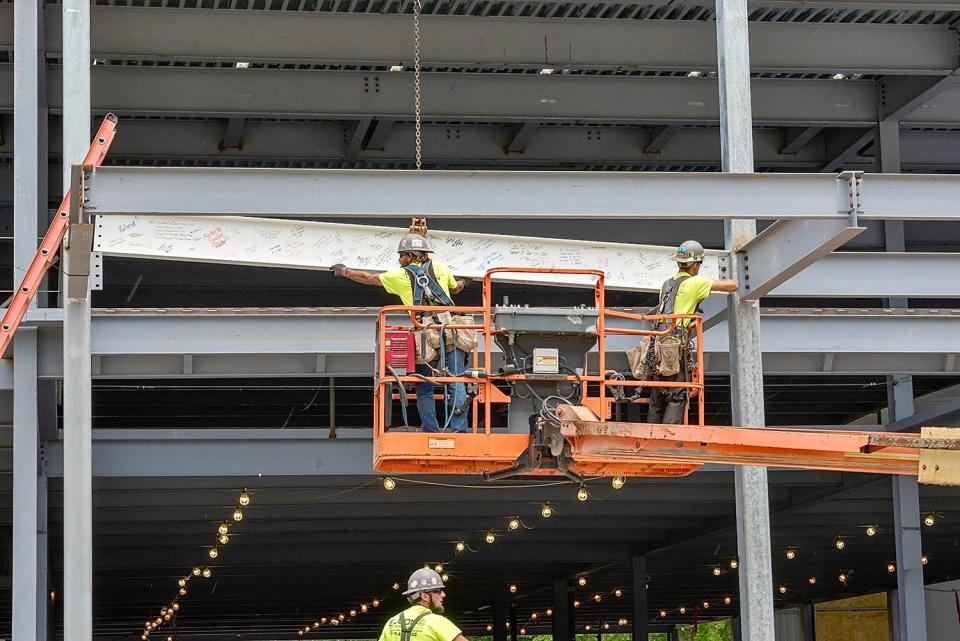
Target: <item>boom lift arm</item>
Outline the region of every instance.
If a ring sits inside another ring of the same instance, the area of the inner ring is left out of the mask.
[[[68,190],[56,211],[53,220],[44,236],[34,257],[0,322],[0,356],[6,353],[21,322],[42,280],[54,262],[54,258],[66,235],[70,225],[69,213],[72,194]],[[82,165],[97,167],[101,165],[114,139],[117,123],[117,116],[107,113],[83,160]]]

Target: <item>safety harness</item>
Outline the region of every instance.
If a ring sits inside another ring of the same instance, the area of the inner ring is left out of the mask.
[[[675,303],[681,284],[692,275],[685,272],[679,272],[679,274],[671,277],[665,281],[661,287],[659,305],[652,311],[658,315],[669,315],[675,313]],[[689,335],[686,327],[680,326],[678,322],[669,334],[682,341],[683,348],[680,353],[680,367],[686,379],[685,372],[689,372],[693,363],[689,362],[691,358],[691,351],[689,347]],[[657,361],[655,340],[651,340],[644,358],[645,364],[649,371],[656,371]],[[664,393],[668,401],[681,402],[686,400],[688,392],[687,388],[677,388],[673,389],[665,389]],[[654,322],[654,328],[657,329],[669,324],[669,320],[661,319]]]
[[[411,620],[406,619],[402,611],[399,615],[399,621],[401,628],[401,632],[399,641],[411,641],[412,632],[417,624],[431,612],[427,611],[422,613],[415,618]]]
[[[423,305],[425,300],[427,305],[453,306],[454,302],[441,286],[438,281],[431,261],[428,260],[419,265],[409,264],[405,267],[413,292],[413,301],[415,306]]]

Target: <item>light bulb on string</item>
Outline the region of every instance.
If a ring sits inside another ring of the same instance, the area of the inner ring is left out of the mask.
[[[520,528],[520,520],[516,518],[511,518],[508,523],[508,531],[514,531]]]
[[[550,518],[553,514],[553,509],[548,500],[541,505],[541,516],[544,518]]]
[[[782,594],[786,594],[787,590],[787,587],[783,585],[780,585],[778,589],[781,595]]]
[[[383,481],[383,486],[385,490],[389,491],[393,491],[396,487],[396,481],[390,477],[386,477]]]
[[[547,616],[552,616],[553,612],[551,608],[548,608],[545,612]]]
[[[519,633],[522,635],[526,635],[526,629],[522,627],[519,629]]]
[[[890,573],[895,573],[896,569],[896,565],[892,562],[887,564],[887,572]]]
[[[493,626],[489,624],[486,627],[486,631],[489,632],[490,632],[493,630]]]
[[[212,576],[212,572],[211,568],[207,567],[205,567],[202,572],[202,576],[205,578],[209,578]]]
[[[722,570],[719,566],[713,568],[713,572],[714,576],[721,576],[722,572]]]
[[[618,598],[620,598],[622,595],[622,591],[620,588],[616,588],[614,591],[614,596]]]
[[[539,616],[537,612],[532,612],[530,616],[531,619],[535,621],[537,620]]]
[[[182,578],[179,578],[177,582],[179,587],[183,587],[185,586],[187,582],[185,578],[181,577]]]
[[[817,578],[814,576],[810,576],[808,579],[808,583],[812,585],[815,585],[817,582]]]
[[[217,539],[220,544],[225,545],[230,542],[229,541],[229,535],[225,534],[220,534]]]
[[[934,526],[936,522],[935,515],[931,513],[926,515],[923,520],[924,525],[928,527]]]
[[[441,575],[441,578],[443,582],[447,582],[449,579],[449,575],[445,573]]]
[[[443,565],[441,564],[436,564],[434,568],[434,570],[438,573],[444,572],[443,571]]]
[[[681,614],[685,614],[686,612],[686,608],[682,606],[679,609],[679,613]]]
[[[216,559],[218,556],[218,549],[215,547],[213,547],[209,549],[208,554],[211,559]]]
[[[372,606],[375,608],[379,607],[380,603],[381,602],[377,599],[374,599],[372,602]]]
[[[239,505],[245,507],[250,504],[250,496],[246,488],[240,493],[238,501]]]
[[[457,553],[461,553],[465,551],[466,547],[465,543],[461,541],[456,543],[455,548]]]
[[[704,601],[702,604],[703,609],[709,609],[710,605],[708,601]]]
[[[609,630],[610,628],[610,624],[605,622],[603,625],[603,629],[605,630]]]
[[[791,548],[787,548],[785,552],[785,555],[788,560],[791,560],[795,559],[797,554],[795,549]]]
[[[202,572],[201,568],[198,566],[194,566],[191,571],[194,577],[195,576],[200,576]]]
[[[218,534],[220,535],[224,535],[228,534],[229,530],[229,524],[225,522],[223,522],[219,524],[218,529]]]
[[[397,584],[396,582],[392,585],[392,589],[395,590],[399,590],[400,586],[398,582]]]
[[[732,598],[729,596],[725,596],[723,600],[724,604],[726,605],[730,605],[732,602]]]
[[[509,591],[512,593],[516,593],[518,589],[516,585],[512,584],[509,587]]]
[[[351,609],[349,612],[349,616],[352,617],[356,617],[357,613],[358,612],[354,609]]]
[[[184,588],[180,588],[178,592],[180,596],[184,596],[187,594],[187,590],[184,586]]]
[[[485,535],[485,542],[489,544],[493,544],[494,543],[496,538],[494,533],[492,531],[488,531]]]
[[[582,502],[587,501],[589,497],[589,493],[585,485],[581,485],[578,490],[577,495],[577,499]]]
[[[628,622],[626,618],[620,618],[618,621],[618,625],[623,626],[627,625]]]
[[[586,585],[587,581],[586,577],[582,576],[581,575],[578,579],[578,584],[582,587]]]
[[[171,615],[169,614],[164,614],[163,617],[164,621],[169,621],[171,617]]]
[[[321,617],[320,622],[322,624],[326,624],[327,622],[327,618],[325,617]]]
[[[661,609],[659,613],[661,618],[665,618],[667,615],[667,611]]]
[[[314,630],[315,629],[319,628],[320,624],[320,622],[319,621],[315,621],[313,625]]]
[[[174,611],[178,611],[180,606],[179,607],[179,603],[174,602],[171,606]]]
[[[617,475],[612,479],[611,483],[613,490],[618,490],[623,488],[625,484],[625,477],[621,475]]]
[[[601,594],[598,593],[593,596],[594,601],[598,603],[601,602],[602,598]]]
[[[845,573],[840,573],[838,577],[839,582],[844,584],[846,583],[848,579],[848,575]]]
[[[586,624],[584,627],[584,628],[586,631],[590,631],[591,630],[591,626],[590,624]]]
[[[342,614],[338,614],[337,619],[340,621],[344,621],[345,619],[345,615],[341,613]]]
[[[242,521],[243,517],[243,513],[241,509],[240,508],[236,508],[233,513],[233,520],[237,522]]]
[[[928,564],[929,560],[927,556],[926,555],[922,555],[924,556],[921,556],[921,563],[924,567],[925,566]]]
[[[874,537],[878,532],[878,526],[874,525],[869,525],[865,527],[865,532],[868,537]]]
[[[581,604],[582,603],[578,600],[574,600],[573,604],[574,608],[579,608]]]
[[[733,569],[737,569],[739,564],[737,559],[731,559],[729,563],[730,568]]]
[[[845,542],[843,538],[838,536],[835,540],[835,545],[836,549],[841,550],[845,549]]]

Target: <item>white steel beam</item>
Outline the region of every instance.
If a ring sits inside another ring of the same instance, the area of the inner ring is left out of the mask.
[[[583,172],[342,170],[294,169],[136,168],[100,167],[89,181],[87,210],[98,215],[160,214],[167,215],[239,215],[288,217],[405,218],[422,215],[431,218],[509,218],[706,219],[758,219],[809,218],[845,220],[854,209],[859,220],[893,219],[914,220],[960,220],[960,210],[955,205],[960,175],[864,175],[856,191],[860,201],[853,202],[849,177],[820,174],[752,174]]]
[[[195,59],[225,61],[286,62],[333,64],[412,64],[408,16],[322,12],[267,12],[94,6],[92,54],[100,59]],[[432,66],[487,66],[581,68],[715,70],[717,65],[713,24],[706,21],[575,20],[522,17],[430,16],[422,22],[424,64]],[[946,74],[955,68],[956,52],[950,29],[944,25],[903,25],[891,24],[752,22],[750,26],[752,70],[759,72],[783,73]],[[53,44],[59,41],[60,21],[52,11],[46,33]],[[4,25],[11,10],[0,6],[0,47],[5,46]]]
[[[384,72],[195,68],[168,66],[97,66],[93,67],[94,111],[120,115],[325,118],[340,119],[367,117],[406,119],[413,117],[412,80],[408,74]],[[526,120],[663,124],[701,124],[719,121],[716,79],[648,76],[428,73],[423,75],[423,117],[428,119],[481,121]],[[848,81],[760,78],[752,80],[756,125],[825,125],[865,127],[876,125],[877,97],[873,81],[852,80]],[[10,94],[4,90],[10,72],[0,65],[0,111],[11,110]],[[51,81],[50,108],[55,112],[62,102]],[[52,81],[61,75],[59,66],[48,70]]]

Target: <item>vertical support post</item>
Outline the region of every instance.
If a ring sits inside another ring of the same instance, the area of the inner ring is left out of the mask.
[[[73,641],[92,641],[92,465],[91,428],[92,418],[90,332],[90,299],[88,286],[84,298],[64,297],[64,387],[63,392],[64,450],[64,595],[64,638]],[[82,162],[90,142],[90,62],[90,2],[86,0],[64,0],[62,5],[63,63],[63,165],[64,189],[70,189],[71,164]],[[83,193],[73,192],[73,198],[82,205]]]
[[[565,579],[555,579],[552,584],[552,604],[553,614],[551,618],[551,628],[553,641],[568,641],[572,640],[571,633],[572,630],[569,621],[570,614],[569,599],[569,590]]]
[[[815,603],[805,603],[800,606],[800,611],[803,641],[816,641],[816,630],[815,607]]]
[[[510,641],[518,641],[519,630],[518,617],[518,609],[516,601],[512,601],[510,604],[509,613],[509,621],[510,625],[509,632]]]
[[[921,561],[922,552],[918,481],[915,477],[903,478],[893,476],[894,535],[896,552],[898,591],[897,596],[898,628],[900,641],[927,641],[927,636],[923,568]],[[888,377],[888,418],[891,422],[909,417],[914,413],[912,377],[906,376]]]
[[[493,621],[493,641],[507,641],[508,634],[507,625],[508,620],[507,603],[499,597],[493,606],[494,623]]]
[[[633,555],[632,560],[632,637],[634,641],[647,641],[649,635],[648,618],[648,604],[646,584],[647,576],[646,556]]]
[[[774,620],[768,488],[766,467],[737,467],[735,473],[741,614],[745,641],[768,641],[774,638]],[[753,173],[753,152],[747,0],[716,0],[717,43],[719,71],[721,149],[723,172]],[[728,318],[731,367],[732,415],[735,426],[763,427],[764,413],[759,307],[756,301],[742,302],[738,292],[728,298]],[[725,241],[735,278],[742,282],[748,268],[745,257],[735,253],[757,233],[754,220],[732,220],[725,223]]]
[[[38,611],[44,602],[38,602],[38,531],[38,425],[37,402],[37,329],[33,327],[21,327],[14,340],[14,349],[13,468],[13,509],[12,612],[12,629],[14,641],[30,641],[37,639]]]
[[[45,641],[52,636],[50,632],[50,623],[52,619],[50,601],[48,596],[50,588],[49,567],[48,510],[48,477],[46,467],[45,446],[41,442],[40,449],[37,506],[38,516],[36,537],[37,553],[37,628],[36,637],[37,641]]]

